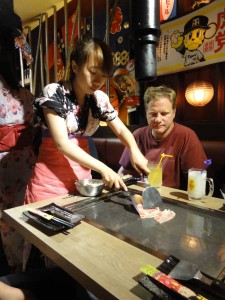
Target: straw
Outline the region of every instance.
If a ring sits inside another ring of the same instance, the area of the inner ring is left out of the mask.
[[[157,167],[161,167],[160,166],[162,162],[165,157],[173,157],[173,155],[166,154],[162,153],[161,156],[161,157],[157,166]]]
[[[162,152],[161,157],[158,163],[156,168],[159,168],[162,163],[163,159],[166,157],[173,157],[173,155],[170,155],[168,154],[163,153]],[[152,178],[152,182],[154,183],[156,175]]]
[[[210,159],[208,159],[204,161],[202,171],[201,169],[201,174],[205,169],[206,171],[206,169],[210,164],[211,166],[212,160]]]

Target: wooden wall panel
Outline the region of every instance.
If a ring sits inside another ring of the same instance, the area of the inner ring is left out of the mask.
[[[156,86],[161,84],[165,84],[176,90],[177,94],[177,106],[176,121],[187,125],[195,130],[201,138],[207,139],[225,139],[225,66],[225,62],[213,64],[200,68],[177,73],[160,76],[153,82],[145,84],[145,88],[150,85]],[[203,107],[195,107],[190,105],[185,98],[185,89],[193,80],[207,80],[214,86],[214,96],[210,103]],[[178,18],[193,11],[191,7],[192,1],[182,1],[178,0]]]
[[[221,120],[221,121],[225,120],[224,88],[224,84],[220,78],[224,78],[224,65],[220,63],[207,66],[203,68],[196,69],[178,73],[160,76],[153,82],[147,84],[145,88],[150,85],[156,86],[159,85],[164,84],[174,89],[177,93],[177,120],[181,122],[185,121],[204,120],[216,121]],[[199,79],[200,80],[205,80],[211,82],[214,88],[214,96],[210,103],[203,107],[196,107],[192,106],[186,101],[185,96],[185,91],[188,85],[192,82]]]

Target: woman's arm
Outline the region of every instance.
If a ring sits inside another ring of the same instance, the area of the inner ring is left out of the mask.
[[[59,116],[53,111],[45,107],[44,111],[45,117],[50,131],[55,144],[58,150],[59,151],[72,160],[83,166],[93,170],[100,173],[107,186],[116,188],[115,190],[122,188],[125,190],[127,190],[126,186],[121,177],[115,172],[110,168],[84,151],[84,150],[70,142],[68,135],[66,124],[65,120]]]
[[[149,175],[149,170],[147,166],[148,162],[148,161],[144,156],[139,149],[135,140],[132,134],[118,117],[111,121],[106,124],[113,130],[113,131],[125,146],[129,149],[131,156],[131,161],[132,165],[137,172],[141,175],[146,174],[144,175]]]

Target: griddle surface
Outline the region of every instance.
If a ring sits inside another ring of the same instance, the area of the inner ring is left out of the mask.
[[[179,258],[197,264],[200,270],[216,278],[221,273],[225,266],[225,213],[190,206],[163,198],[163,203],[160,209],[171,209],[177,214],[173,220],[160,224],[153,219],[141,219],[135,209],[126,192],[111,193],[109,197],[89,198],[79,203],[67,207],[86,216],[86,221],[101,229],[106,231],[160,258],[164,259],[166,256],[173,255]],[[138,193],[130,191],[131,194]]]

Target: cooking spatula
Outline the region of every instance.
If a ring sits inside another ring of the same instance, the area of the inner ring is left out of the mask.
[[[174,279],[183,281],[196,280],[204,284],[206,290],[209,290],[213,292],[221,298],[218,299],[225,299],[225,296],[221,296],[225,294],[225,283],[214,278],[208,275],[202,273],[197,265],[183,260],[180,260],[175,257],[171,255],[158,267],[158,269],[167,274]]]
[[[173,270],[168,275],[175,279],[180,280],[178,279],[185,281],[193,279],[200,281],[209,286],[212,291],[213,291],[220,296],[223,295],[223,299],[225,299],[225,283],[223,283],[223,282],[205,275],[199,270],[198,266],[192,263],[182,260],[180,260]]]
[[[161,204],[162,204],[162,199],[160,195],[160,194],[156,188],[149,186],[147,186],[144,190],[142,194],[142,198],[143,208],[145,209],[149,209],[157,207]]]
[[[199,269],[199,267],[195,264],[182,260],[181,259],[169,274],[172,278],[180,280],[185,280],[195,279],[200,280],[205,283],[207,284],[211,284],[212,282],[212,280],[208,277],[203,274]]]

